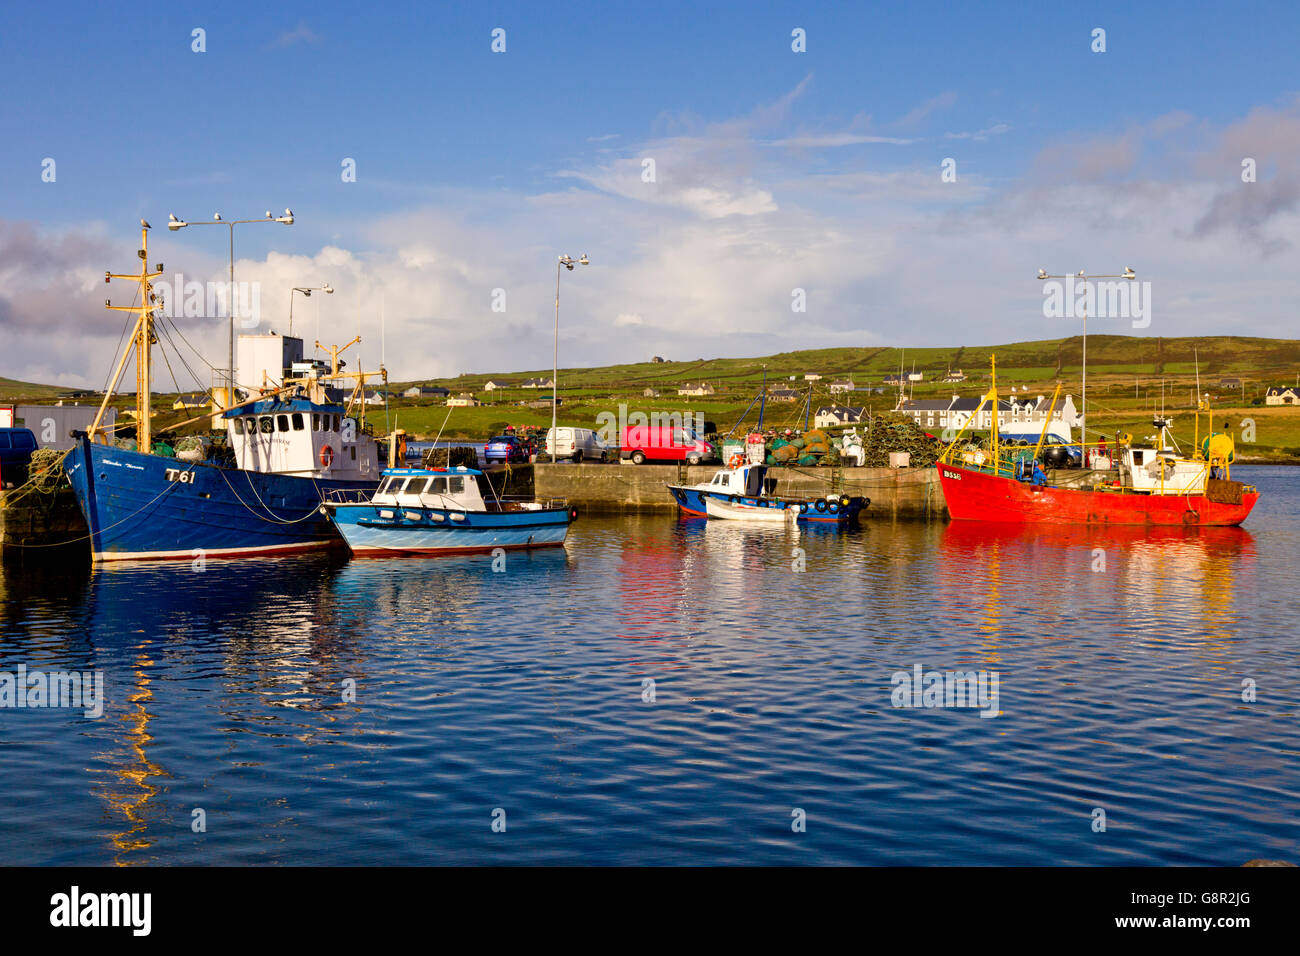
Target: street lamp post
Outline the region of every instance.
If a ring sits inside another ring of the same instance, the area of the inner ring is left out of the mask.
[[[1128,267],[1120,274],[1094,275],[1088,276],[1084,270],[1080,270],[1073,277],[1064,275],[1050,275],[1041,267],[1038,272],[1038,280],[1077,278],[1083,282],[1085,290],[1082,324],[1082,369],[1080,423],[1080,439],[1081,465],[1087,465],[1086,448],[1086,380],[1087,360],[1086,356],[1087,336],[1087,284],[1090,280],[1118,278],[1132,280],[1136,278],[1135,271]],[[997,414],[996,407],[993,414]]]
[[[228,408],[234,402],[235,346],[235,333],[234,310],[235,295],[234,272],[234,226],[239,224],[275,222],[291,226],[294,222],[294,215],[287,207],[281,217],[273,217],[269,210],[263,219],[235,220],[231,221],[223,220],[218,212],[211,221],[190,222],[179,219],[173,214],[169,214],[168,229],[173,232],[191,225],[226,225],[229,229],[229,290],[228,307],[230,312],[229,363],[226,402]]]
[[[558,363],[558,331],[560,280],[561,270],[566,268],[571,272],[576,265],[589,265],[589,259],[585,253],[580,259],[574,260],[566,254],[559,257],[557,265],[557,273],[555,307],[555,320],[552,386],[553,390],[552,403],[552,425],[549,437],[551,447],[550,460],[554,463],[558,449],[558,440],[556,431],[557,419]]]
[[[331,295],[334,291],[327,282],[323,287],[293,287],[291,290],[291,301],[289,313],[289,337],[293,337],[293,292],[303,293],[304,297],[309,297],[313,291],[320,291]]]

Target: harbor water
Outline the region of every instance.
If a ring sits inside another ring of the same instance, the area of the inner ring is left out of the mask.
[[[581,518],[563,550],[432,560],[350,560],[344,555],[222,562],[6,567],[0,574],[0,673],[98,672],[103,677],[104,713],[36,706],[0,708],[0,864],[1003,864],[1235,865],[1260,857],[1300,862],[1300,560],[1300,472],[1261,467],[1234,470],[1264,493],[1245,528],[1157,531],[868,520],[844,534],[659,516]],[[913,706],[899,679],[928,672],[997,672],[993,707]]]

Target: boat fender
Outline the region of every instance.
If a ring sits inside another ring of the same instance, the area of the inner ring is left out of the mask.
[[[735,504],[739,503],[740,499],[739,495],[730,495],[730,503]]]
[[[800,513],[802,514],[807,512],[808,508],[808,504],[806,502],[802,502],[798,507]]]
[[[819,498],[815,503],[815,507],[818,512],[825,512],[827,506],[825,500]]]
[[[847,496],[842,496],[840,499],[840,503],[841,507],[848,507],[850,503],[850,498]]]
[[[840,508],[839,502],[835,501],[831,501],[828,505],[828,509],[830,514],[835,514],[839,512]]]
[[[331,445],[324,445],[321,449],[319,457],[320,463],[323,468],[329,468],[332,464],[334,457],[334,451]]]
[[[576,507],[570,509],[570,521],[576,521],[578,516],[578,511]]]

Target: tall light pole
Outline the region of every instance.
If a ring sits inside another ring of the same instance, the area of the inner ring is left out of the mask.
[[[555,454],[558,449],[558,437],[556,433],[557,413],[558,370],[558,331],[560,280],[561,271],[566,268],[571,272],[576,265],[586,265],[590,263],[586,253],[576,261],[566,254],[559,257],[557,265],[557,273],[555,307],[555,330],[553,364],[552,429],[549,436],[551,447],[551,461],[555,462]]]
[[[169,214],[168,229],[173,232],[191,225],[224,225],[229,227],[229,291],[228,306],[230,313],[229,362],[226,402],[227,407],[234,403],[235,348],[235,334],[234,307],[235,297],[234,270],[234,226],[239,224],[276,222],[286,225],[293,225],[294,217],[290,209],[286,208],[283,216],[273,217],[269,210],[263,219],[235,220],[231,221],[223,220],[219,213],[215,214],[213,220],[192,223],[179,219],[173,214]]]
[[[323,287],[293,287],[291,290],[291,301],[289,315],[289,337],[293,336],[293,292],[302,293],[305,297],[309,297],[313,291],[320,291],[331,295],[334,291],[327,282]]]
[[[1087,359],[1086,355],[1087,335],[1087,305],[1088,297],[1085,293],[1082,320],[1082,373],[1080,419],[1080,440],[1081,464],[1086,467],[1086,375]],[[1082,281],[1086,292],[1089,280],[1120,278],[1130,280],[1136,279],[1135,271],[1127,267],[1122,274],[1088,275],[1083,269],[1073,276],[1059,275],[1050,275],[1041,267],[1038,272],[1038,280],[1074,278]],[[993,414],[997,414],[996,407]]]

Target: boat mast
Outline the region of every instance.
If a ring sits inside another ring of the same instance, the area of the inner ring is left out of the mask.
[[[105,394],[103,403],[88,433],[92,441],[98,431],[108,404],[119,383],[128,357],[133,349],[135,353],[137,388],[136,394],[137,448],[146,454],[152,451],[151,408],[151,347],[157,340],[153,328],[154,312],[161,307],[152,291],[151,280],[163,274],[163,265],[159,262],[150,273],[148,265],[147,236],[150,225],[141,219],[141,247],[137,253],[142,263],[139,275],[105,273],[105,283],[115,279],[127,279],[139,283],[139,306],[113,306],[108,299],[105,304],[107,309],[132,313],[138,316],[130,345],[123,352],[111,385]]]

